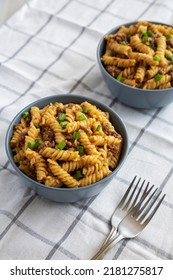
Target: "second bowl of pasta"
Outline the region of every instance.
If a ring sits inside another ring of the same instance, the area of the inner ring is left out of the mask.
[[[167,24],[152,22],[141,21],[139,22],[131,22],[122,26],[115,27],[104,35],[100,41],[97,50],[97,59],[103,77],[108,87],[113,95],[118,98],[120,102],[132,107],[148,109],[162,107],[167,105],[173,101],[173,27]]]
[[[30,104],[17,114],[10,125],[6,135],[6,151],[11,164],[17,173],[24,181],[26,185],[33,189],[40,195],[52,200],[60,202],[73,202],[79,200],[88,198],[97,194],[104,188],[120,168],[124,162],[128,151],[128,136],[123,122],[119,116],[109,107],[93,99],[76,95],[61,94],[41,99]]]

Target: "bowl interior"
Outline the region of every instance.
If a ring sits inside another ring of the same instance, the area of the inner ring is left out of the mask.
[[[29,110],[32,106],[36,106],[40,108],[44,107],[45,106],[50,103],[59,102],[61,102],[65,104],[68,103],[80,103],[86,100],[92,104],[96,105],[99,108],[104,111],[105,111],[109,112],[110,116],[110,120],[117,132],[121,134],[123,138],[123,145],[121,154],[118,166],[117,167],[111,174],[100,181],[99,181],[94,184],[82,187],[81,186],[80,190],[84,190],[98,184],[104,183],[107,179],[111,178],[119,169],[123,163],[127,155],[128,149],[128,138],[126,128],[120,117],[109,107],[94,99],[82,96],[66,94],[58,94],[60,95],[56,95],[48,97],[43,98],[30,104],[24,108],[15,116],[10,125],[7,132],[6,137],[5,146],[6,144],[6,151],[9,159],[12,165],[17,172],[25,179],[30,182],[30,184],[34,185],[38,187],[46,188],[51,190],[55,188],[53,188],[48,186],[46,186],[33,180],[20,171],[14,162],[13,157],[12,151],[10,145],[10,139],[12,135],[13,131],[13,126],[20,121],[22,112]],[[61,193],[64,189],[67,192],[77,192],[79,189],[77,188],[56,188],[56,191],[60,191]]]

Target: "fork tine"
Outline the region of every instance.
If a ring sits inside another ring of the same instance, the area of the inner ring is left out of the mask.
[[[138,203],[136,204],[134,203],[132,204],[130,209],[129,211],[130,213],[130,210],[133,215],[134,217],[135,215],[140,208],[143,202],[148,195],[151,191],[153,189],[154,185],[152,185],[148,190],[149,183],[148,181],[146,188],[145,188],[141,197]]]
[[[153,184],[148,190],[148,186],[144,191],[142,197],[140,201],[140,206],[142,203],[149,194],[153,188],[154,186]],[[149,183],[148,182],[148,184],[149,184]]]
[[[134,189],[133,190],[133,191],[128,200],[123,208],[123,209],[127,209],[130,203],[131,202],[135,192],[141,179],[140,177]],[[143,186],[145,182],[145,179],[142,183],[142,184],[139,190],[138,191],[138,192],[133,202],[133,205],[135,205],[140,193],[140,191],[141,191]],[[131,206],[130,209],[132,206],[131,204]]]
[[[145,179],[142,183],[133,201],[132,200],[133,197],[136,190],[141,179],[140,177],[133,191],[125,205],[122,209],[124,210],[128,210],[127,209],[131,202],[131,206],[130,206],[128,211],[129,211],[134,207],[137,205],[137,201],[142,190],[143,186],[145,182]],[[142,196],[141,194],[140,202],[144,201],[145,198],[150,192],[154,186],[153,184],[149,189],[149,182],[148,182],[144,190]],[[131,189],[132,185],[134,182],[136,178],[136,175],[132,182],[130,186]],[[123,204],[125,200],[127,197],[127,195],[123,201]]]
[[[161,191],[159,192],[158,193],[154,199],[150,202],[150,201],[158,189],[156,189],[146,202],[144,206],[140,209],[138,215],[139,213],[138,218],[142,212],[141,218],[140,216],[139,222],[143,222],[142,221],[146,216],[149,212],[153,206],[154,205],[161,194],[162,193]],[[146,206],[146,210],[145,208]]]
[[[121,207],[124,203],[127,197],[130,192],[130,191],[132,188],[134,182],[137,176],[135,176],[129,186],[127,190],[119,204],[118,207],[120,206]],[[136,184],[138,184],[141,178],[139,178],[138,183]]]
[[[142,204],[145,200],[148,195],[151,191],[153,189],[154,185],[153,185],[149,188],[150,189],[146,191],[146,189],[144,190],[145,194],[142,195],[142,197],[138,203],[133,207],[131,207],[131,216],[132,214],[134,218],[140,217],[139,216],[144,209],[147,205],[148,203],[151,199],[157,190],[157,189],[154,191],[142,207],[141,206]]]
[[[154,185],[152,185],[148,190],[149,185],[149,181],[147,185],[147,186],[143,193],[143,196],[148,195],[148,192],[149,194],[152,189],[153,189]]]
[[[149,184],[149,182],[148,182],[146,187],[145,188],[141,197],[140,199],[141,203],[145,197],[151,190],[153,186],[148,190]],[[137,196],[136,196],[130,209],[135,206],[138,198],[142,190],[143,186],[145,182],[145,180],[144,180],[139,190],[138,191]]]
[[[150,214],[147,218],[143,223],[144,226],[146,226],[152,218],[158,209],[166,195],[165,193],[160,200]]]
[[[141,208],[139,208],[139,210],[137,214],[136,213],[136,218],[137,218],[141,215],[140,219],[139,220],[139,221],[143,220],[143,219],[147,214],[151,208],[157,200],[159,197],[161,193],[162,192],[158,192],[158,193],[154,199],[153,200],[152,202],[151,200],[155,194],[156,192],[157,194],[158,189],[158,187],[150,196]]]

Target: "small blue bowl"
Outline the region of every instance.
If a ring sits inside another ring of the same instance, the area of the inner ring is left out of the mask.
[[[95,195],[102,191],[106,185],[110,182],[114,175],[116,174],[123,164],[127,155],[128,151],[128,137],[126,129],[124,124],[120,117],[109,107],[105,105],[100,102],[90,98],[76,95],[62,94],[58,94],[60,95],[51,96],[44,98],[38,100],[32,103],[27,106],[16,115],[12,121],[8,129],[5,142],[6,152],[11,164],[17,173],[23,180],[24,184],[32,189],[41,196],[57,202],[74,202],[79,200],[86,199]],[[36,106],[40,108],[45,106],[50,103],[58,102],[62,102],[64,104],[71,103],[75,103],[79,104],[85,101],[87,101],[101,109],[101,110],[109,112],[110,116],[110,120],[115,127],[117,132],[121,134],[123,138],[123,144],[122,151],[119,163],[115,170],[108,176],[94,184],[78,188],[56,188],[50,187],[35,181],[30,178],[20,171],[14,161],[12,151],[10,145],[10,140],[13,132],[14,124],[20,123],[21,115],[24,111],[28,111],[32,106]]]
[[[104,38],[107,35],[116,33],[122,25],[119,26],[115,27],[106,33],[101,39],[98,45],[97,50],[97,59],[101,73],[109,89],[113,96],[114,96],[122,103],[131,107],[139,108],[144,109],[150,109],[163,107],[167,105],[172,102],[173,102],[173,87],[166,89],[159,89],[151,90],[132,87],[127,85],[120,82],[114,78],[107,72],[102,63],[100,59],[105,52],[105,45],[106,43]],[[123,25],[124,26],[128,27],[128,26],[136,24],[138,22],[130,22],[128,23]],[[151,23],[165,25],[173,28],[173,27],[167,24],[156,22],[149,21]]]

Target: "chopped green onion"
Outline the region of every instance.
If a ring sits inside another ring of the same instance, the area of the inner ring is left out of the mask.
[[[116,79],[121,82],[123,81],[123,79],[121,75],[119,74]]]
[[[78,115],[78,121],[82,121],[86,119],[84,115],[80,115],[79,117]]]
[[[67,121],[62,121],[61,123],[60,121],[60,125],[62,128],[66,128],[66,127],[68,123]]]
[[[147,30],[147,34],[150,38],[151,37],[153,36],[153,32],[151,30]]]
[[[171,61],[173,61],[173,55],[171,56],[172,55],[166,57],[166,58]]]
[[[159,62],[160,60],[160,56],[156,55],[154,56],[154,60]]]
[[[33,148],[35,148],[41,145],[42,143],[43,145],[43,143],[42,139],[38,139],[35,143],[35,147]]]
[[[145,30],[141,30],[141,33],[142,35],[146,35],[146,31]]]
[[[75,174],[76,178],[78,179],[83,178],[83,174],[82,173],[80,170],[77,170]]]
[[[101,125],[98,125],[96,129],[96,131],[100,131],[101,129]]]
[[[73,132],[73,135],[72,135],[74,139],[79,139],[80,135],[81,134],[77,131]]]
[[[43,143],[42,139],[38,139],[35,143],[35,141],[32,141],[28,142],[28,148],[32,149],[32,150],[36,148],[42,144]]]
[[[35,147],[35,141],[31,141],[29,142],[28,143],[28,148],[32,149],[32,151]]]
[[[148,36],[146,35],[145,34],[142,38],[142,42],[145,43],[148,41]]]
[[[36,128],[40,128],[40,125],[35,125]]]
[[[58,120],[63,121],[65,120],[66,116],[66,114],[64,113],[60,113],[58,116]]]
[[[162,75],[158,74],[154,77],[155,81],[160,81],[162,77]]]
[[[156,48],[155,47],[155,44],[153,43],[152,43],[148,46],[152,49]]]
[[[113,50],[111,50],[110,55],[111,56],[116,56],[116,52]]]
[[[66,143],[63,141],[61,141],[57,146],[57,148],[61,150],[65,148],[64,147],[66,146]]]
[[[82,111],[84,112],[82,113],[88,113],[88,108],[86,107],[84,107]]]
[[[78,145],[77,148],[77,150],[81,156],[84,152],[84,147],[80,145]]]
[[[127,40],[130,40],[131,36],[129,33],[127,36]]]
[[[165,35],[166,39],[171,39],[171,34],[167,34]]]
[[[121,41],[121,45],[127,45],[126,41]]]
[[[23,118],[27,118],[29,116],[29,112],[25,111],[27,112],[23,112],[22,115]]]

